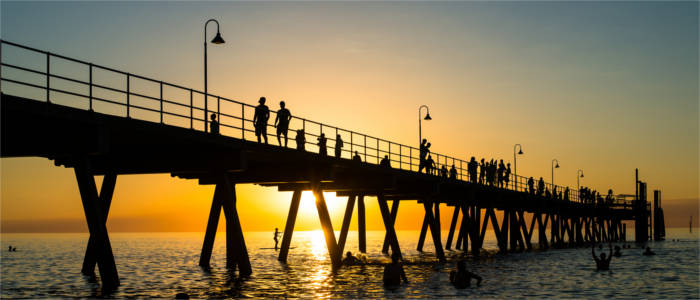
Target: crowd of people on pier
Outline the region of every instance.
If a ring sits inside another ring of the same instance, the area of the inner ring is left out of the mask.
[[[503,159],[493,159],[487,160],[483,158],[478,162],[473,155],[467,164],[467,175],[466,181],[500,188],[517,189],[517,178],[512,178],[511,162],[504,163]],[[419,159],[418,172],[440,177],[446,180],[457,180],[459,175],[461,180],[461,165],[459,173],[454,163],[448,168],[447,162],[441,164],[434,160],[430,149],[432,145],[426,139],[422,139],[419,148]],[[526,183],[525,191],[532,195],[558,200],[570,201],[570,191],[568,187],[547,186],[541,176],[536,184],[534,178],[530,177]],[[270,116],[270,110],[266,104],[266,98],[261,96],[255,109],[253,120],[257,142],[268,144],[267,129]],[[278,145],[287,148],[289,127],[292,116],[284,101],[280,101],[274,124]],[[578,192],[578,198],[581,203],[597,205],[611,204],[615,201],[611,189],[604,198],[596,191],[582,186]],[[316,140],[319,155],[328,157],[328,139],[324,133],[320,133]],[[297,129],[295,138],[296,150],[306,151],[305,146],[307,142],[305,129]],[[340,134],[336,134],[334,149],[335,158],[341,158],[344,145],[344,142]],[[210,133],[215,134],[220,134],[220,123],[216,120],[217,114],[212,114],[209,123]],[[391,168],[391,162],[389,155],[385,155],[378,164],[383,167]],[[350,154],[352,161],[359,162],[363,161],[357,150]]]

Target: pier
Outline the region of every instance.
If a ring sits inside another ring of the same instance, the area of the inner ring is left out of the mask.
[[[211,209],[205,231],[199,265],[208,268],[218,224],[222,210],[226,224],[226,265],[244,277],[253,273],[236,205],[236,187],[240,184],[255,184],[293,193],[278,259],[285,263],[289,252],[302,191],[314,191],[317,209],[333,268],[340,268],[351,219],[355,214],[358,221],[359,251],[366,252],[365,225],[365,201],[377,201],[386,231],[382,252],[402,253],[394,225],[402,201],[416,201],[424,206],[425,213],[418,241],[418,251],[422,250],[426,236],[430,232],[438,261],[446,261],[444,250],[457,249],[479,257],[487,228],[494,230],[501,253],[525,251],[538,247],[542,249],[581,246],[602,242],[627,241],[625,221],[634,221],[636,242],[645,242],[651,238],[662,239],[665,235],[660,191],[654,191],[654,210],[647,198],[646,183],[635,178],[636,192],[630,195],[617,195],[612,201],[583,201],[575,188],[570,188],[568,199],[541,196],[528,190],[527,177],[511,174],[506,186],[479,184],[467,171],[468,162],[452,156],[433,153],[438,168],[455,166],[456,176],[451,178],[419,173],[419,148],[294,116],[289,126],[290,137],[297,131],[306,138],[303,150],[299,150],[293,137],[289,139],[290,148],[280,147],[272,137],[269,145],[256,142],[253,122],[254,106],[216,95],[6,41],[0,41],[0,51],[22,52],[27,60],[1,61],[0,157],[40,157],[52,160],[56,166],[74,169],[90,234],[82,268],[83,274],[94,274],[97,265],[103,288],[116,288],[120,283],[106,225],[119,175],[162,173],[184,180],[197,180],[200,185],[216,185],[211,200]],[[333,192],[348,199],[339,237],[335,235],[323,192]],[[345,142],[340,157],[321,155],[315,140],[322,134],[328,137],[327,147],[333,150],[338,135]],[[454,207],[447,238],[441,236],[440,212],[446,206]],[[222,134],[208,133],[206,111],[217,114]],[[57,64],[68,64],[85,71],[77,75],[56,71]],[[563,191],[566,187],[545,183],[547,190]],[[97,187],[94,176],[105,176],[102,185]],[[385,156],[390,160],[390,167],[379,165]],[[351,159],[356,153],[360,156],[361,162]],[[202,107],[206,96],[210,107]],[[536,228],[539,236],[532,237]]]

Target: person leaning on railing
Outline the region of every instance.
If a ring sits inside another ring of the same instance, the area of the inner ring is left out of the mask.
[[[209,123],[209,132],[212,134],[219,135],[220,133],[220,127],[219,123],[216,119],[216,114],[212,113],[210,117],[211,119],[211,121]]]

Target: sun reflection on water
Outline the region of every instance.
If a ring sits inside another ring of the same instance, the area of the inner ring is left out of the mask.
[[[316,260],[322,261],[328,259],[327,252],[327,247],[326,247],[324,234],[322,230],[316,230],[310,232],[311,242],[311,252],[313,256]]]

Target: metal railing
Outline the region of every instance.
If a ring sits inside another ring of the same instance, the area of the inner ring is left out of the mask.
[[[0,39],[0,90],[6,94],[25,94],[23,97],[54,104],[75,107],[97,112],[193,129],[206,131],[207,125],[204,107],[204,96],[209,101],[208,111],[216,114],[220,127],[220,134],[250,141],[256,141],[253,119],[255,106],[217,95],[205,94],[201,91],[130,73],[6,41]],[[340,136],[344,144],[339,157],[350,160],[355,153],[366,163],[379,164],[385,155],[393,168],[409,171],[418,171],[420,163],[420,149],[300,117],[293,116],[286,133],[298,132],[308,142],[304,143],[305,151],[319,153],[319,146],[316,142],[322,133],[327,137],[327,152],[332,156],[335,151],[336,136]],[[433,157],[438,175],[444,165],[448,170],[448,176],[453,180],[472,181],[468,169],[468,161],[437,153],[430,153]],[[499,187],[511,190],[528,192],[528,177],[510,174],[507,182]],[[267,137],[271,144],[276,144],[276,129],[273,125],[277,112],[271,110],[269,119],[265,126],[273,132]],[[7,61],[3,55],[9,56],[13,54],[35,57],[25,59],[26,66]],[[60,69],[82,68],[82,72],[87,71],[87,78],[80,78],[81,71],[65,74]],[[580,202],[578,190],[569,188],[569,201]],[[545,183],[545,187],[551,191],[555,188],[563,193],[565,187]],[[296,137],[289,137],[289,143],[293,148],[297,148]],[[481,182],[477,177],[474,182]],[[449,171],[454,166],[455,171]]]

